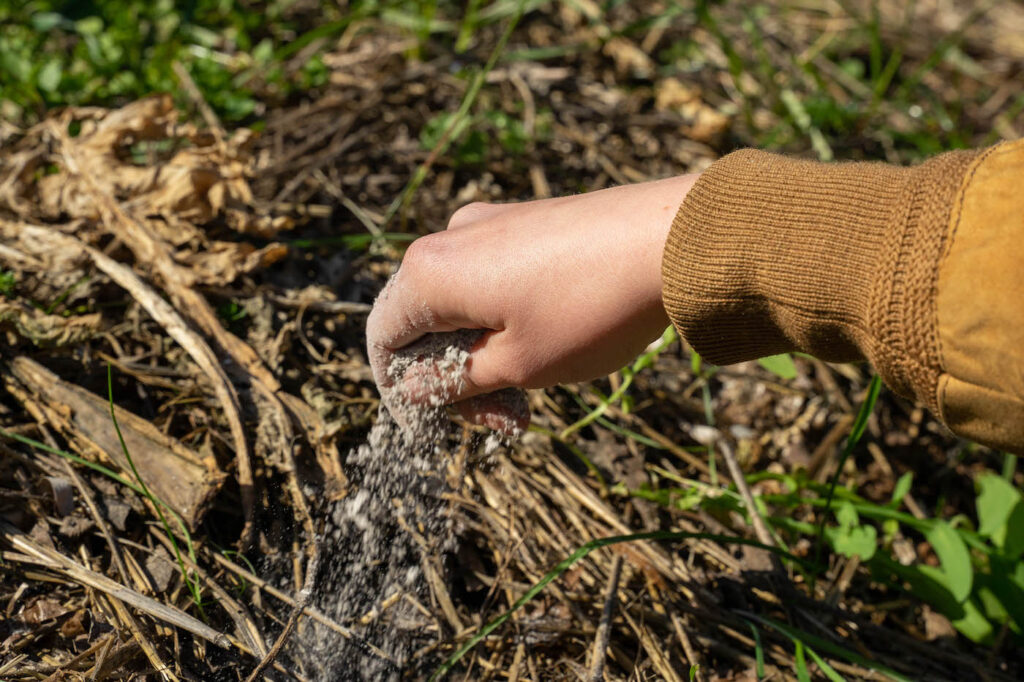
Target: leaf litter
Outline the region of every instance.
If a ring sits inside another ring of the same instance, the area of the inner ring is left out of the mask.
[[[486,106],[523,119],[537,135],[517,152],[495,147],[477,162],[441,156],[411,207],[389,226],[381,218],[428,151],[417,138],[428,112],[453,110],[466,84],[450,77],[453,62],[407,60],[408,37],[380,26],[339,48],[331,85],[293,108],[272,112],[261,134],[204,130],[181,119],[166,97],[148,98],[117,109],[66,109],[27,131],[3,124],[0,157],[0,355],[0,516],[2,520],[0,674],[11,680],[58,678],[239,680],[262,664],[266,679],[421,679],[580,545],[597,537],[663,528],[752,536],[750,524],[735,512],[656,504],[639,493],[656,481],[689,480],[709,491],[707,444],[726,438],[747,470],[828,478],[867,372],[798,359],[796,377],[783,383],[753,364],[704,373],[676,344],[632,385],[632,409],[614,405],[570,441],[553,438],[601,402],[586,385],[529,393],[534,429],[512,446],[489,444],[484,431],[431,408],[426,446],[409,446],[378,401],[363,351],[363,316],[401,255],[383,230],[417,234],[439,228],[459,203],[563,194],[702,168],[750,132],[722,84],[728,60],[702,26],[648,26],[643,45],[625,31],[602,50],[576,50],[552,61],[502,63],[489,75]],[[591,553],[474,649],[462,662],[466,679],[577,679],[587,675],[610,585],[620,593],[606,631],[604,679],[685,679],[696,662],[700,679],[752,679],[756,670],[752,622],[768,674],[787,674],[795,660],[790,638],[765,623],[791,623],[907,676],[1016,679],[1023,663],[1013,647],[989,650],[953,638],[948,618],[877,582],[857,563],[837,556],[816,588],[781,589],[745,552],[696,539],[669,545],[643,541]],[[969,477],[979,460],[956,458],[959,445],[916,408],[885,398],[848,478],[873,499],[886,500],[903,470],[920,471],[911,500],[918,509],[944,503],[948,513],[974,503]],[[131,476],[101,421],[107,363],[113,366],[118,419],[149,487],[189,523],[188,578],[203,585],[203,607],[192,603],[148,503],[108,475]],[[569,6],[516,32],[524,46],[602,45],[600,28]],[[701,43],[709,62],[697,73],[663,80],[643,57],[688,36]],[[849,679],[879,675],[819,644],[811,646]],[[892,551],[907,563],[931,561],[926,548],[897,533]],[[969,30],[973,56],[986,53],[988,23]],[[75,502],[70,512],[53,491],[71,488]],[[776,481],[757,482],[757,493],[778,492]],[[619,28],[639,18],[623,5]],[[594,384],[605,396],[614,390],[614,378]],[[752,119],[767,125],[775,113],[764,109]],[[996,113],[968,109],[977,121]]]

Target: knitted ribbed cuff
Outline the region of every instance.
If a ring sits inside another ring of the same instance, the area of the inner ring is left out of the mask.
[[[682,204],[667,240],[663,263],[663,299],[670,318],[687,341],[711,363],[726,364],[799,349],[829,361],[870,360],[895,391],[917,395],[931,405],[938,371],[934,313],[935,281],[950,208],[973,151],[945,154],[911,169],[876,163],[825,164],[793,159],[754,150],[742,150],[724,157],[703,173]]]

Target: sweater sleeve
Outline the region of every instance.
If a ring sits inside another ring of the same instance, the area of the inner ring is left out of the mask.
[[[802,351],[829,361],[869,360],[891,388],[926,405],[955,432],[994,447],[1024,452],[1024,141],[980,151],[951,151],[910,169],[878,163],[821,164],[752,150],[736,151],[712,165],[690,190],[675,219],[665,247],[662,272],[665,309],[681,334],[709,363],[728,364],[783,352]]]

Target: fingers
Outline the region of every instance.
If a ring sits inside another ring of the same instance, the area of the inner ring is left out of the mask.
[[[367,349],[375,380],[382,387],[390,386],[392,381],[385,369],[391,366],[395,351],[415,341],[427,333],[446,332],[473,325],[464,323],[455,312],[442,278],[429,273],[437,259],[425,237],[412,244],[400,269],[387,283],[375,302],[366,323]]]
[[[463,330],[453,332],[429,334],[409,345],[394,352],[394,359],[388,373],[398,384],[395,388],[402,400],[412,405],[425,405],[440,406],[454,403],[464,392],[471,349],[484,333],[479,330]]]
[[[485,426],[506,436],[515,437],[519,435],[528,427],[530,419],[529,407],[525,392],[515,388],[507,388],[499,391],[479,395],[457,403],[455,407],[464,418],[473,423]]]
[[[449,342],[448,346],[464,349],[467,353],[437,352],[434,344],[435,351],[429,357],[419,356],[404,369],[399,386],[394,387],[408,402],[414,404],[448,405],[511,387],[524,387],[529,381],[529,373],[524,369],[528,361],[508,332],[478,332],[466,343],[458,341]],[[438,335],[451,339],[472,332],[461,330],[457,333]],[[417,342],[414,346],[398,351],[398,355],[406,355],[422,342]]]
[[[472,244],[453,245],[452,235],[442,232],[421,237],[409,246],[398,271],[385,286],[375,303],[367,322],[367,338],[372,366],[384,366],[374,360],[383,362],[389,359],[388,352],[409,344],[427,333],[452,331],[461,328],[497,328],[485,319],[475,319],[470,311],[475,308],[467,302],[479,293],[480,282],[466,283],[465,261],[472,256]],[[450,219],[448,230],[454,231],[493,217],[509,208],[503,205],[474,202],[457,210]],[[494,315],[485,305],[482,315]]]
[[[469,421],[486,426],[508,436],[516,436],[525,429],[529,421],[529,412],[525,397],[520,389],[510,388],[489,392],[471,381],[471,357],[469,352],[482,333],[476,330],[460,330],[452,333],[430,334],[406,347],[394,352],[395,360],[388,373],[396,385],[381,389],[382,399],[389,412],[404,430],[423,433],[443,415],[443,406],[455,403],[457,408]]]
[[[387,384],[378,383],[382,403],[406,433],[427,433],[444,414],[443,406],[452,402],[449,396],[454,395],[462,381],[470,349],[482,332],[475,330],[459,330],[453,332],[428,334],[413,343],[389,353],[388,363],[377,370],[386,375]]]
[[[398,409],[402,406],[437,406],[447,405],[511,385],[495,350],[504,344],[494,342],[491,333],[472,348],[472,357],[467,353],[484,332],[476,331],[469,342],[453,333],[459,330],[491,330],[500,334],[503,328],[502,292],[493,286],[494,273],[501,271],[503,257],[475,232],[459,232],[463,228],[488,220],[507,208],[493,204],[475,203],[463,207],[452,216],[448,231],[425,236],[411,244],[400,268],[384,288],[376,301],[367,321],[367,350],[374,377],[386,407]],[[453,356],[445,352],[444,344],[450,344],[462,353]],[[425,347],[422,342],[436,336]]]

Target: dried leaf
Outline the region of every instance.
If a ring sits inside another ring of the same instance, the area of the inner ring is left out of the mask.
[[[209,286],[223,286],[229,284],[243,274],[248,274],[256,270],[270,266],[288,255],[288,247],[276,242],[259,249],[247,243],[223,242],[213,242],[210,248],[203,251],[178,254],[175,260],[189,266],[196,278],[196,283]]]
[[[605,43],[603,50],[604,54],[610,56],[614,62],[616,69],[620,74],[643,78],[649,77],[655,67],[649,55],[628,39],[620,36],[612,38]]]
[[[254,164],[247,148],[254,135],[248,130],[237,131],[226,143],[178,122],[172,98],[164,95],[142,99],[115,110],[71,108],[29,130],[17,144],[16,152],[0,157],[0,204],[23,216],[52,221],[70,219],[97,221],[102,216],[95,189],[115,197],[135,216],[160,217],[173,222],[201,225],[221,217],[235,231],[268,239],[295,225],[289,217],[267,215],[254,210],[250,180]],[[70,137],[64,132],[72,121],[82,124],[78,136]]]
[[[10,327],[18,334],[38,346],[62,346],[78,344],[91,338],[100,332],[101,318],[100,313],[93,313],[71,317],[64,317],[56,315],[50,315],[21,301],[0,301],[0,327]]]
[[[675,78],[666,78],[655,84],[655,105],[657,109],[676,112],[681,115],[686,122],[682,128],[683,133],[691,139],[701,142],[711,142],[727,131],[731,124],[731,118],[704,102],[699,86],[687,84]]]
[[[57,618],[69,612],[69,610],[56,601],[46,597],[40,597],[30,601],[28,605],[21,611],[21,620],[28,625],[37,626],[43,623]]]

